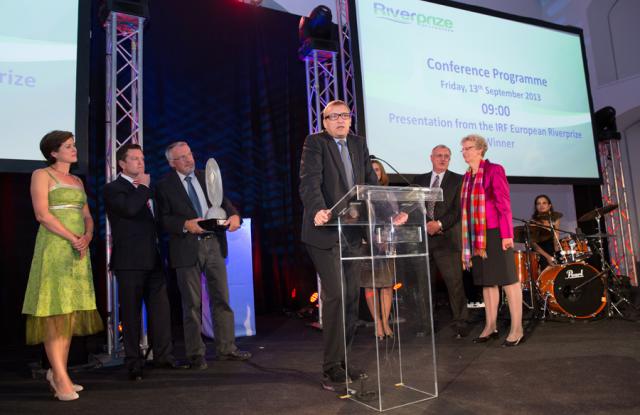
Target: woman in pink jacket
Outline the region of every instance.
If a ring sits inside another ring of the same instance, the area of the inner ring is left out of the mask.
[[[474,343],[483,343],[499,337],[497,329],[497,313],[500,296],[498,287],[502,286],[506,294],[511,318],[510,331],[502,346],[513,347],[523,342],[524,334],[522,323],[522,293],[520,283],[516,275],[513,248],[513,234],[509,187],[503,167],[483,158],[488,148],[485,138],[478,135],[468,135],[461,140],[463,158],[469,167],[463,179],[461,195],[462,219],[462,258],[464,269],[471,269],[475,284],[483,287],[483,294],[485,305],[485,326],[479,337],[474,339]]]

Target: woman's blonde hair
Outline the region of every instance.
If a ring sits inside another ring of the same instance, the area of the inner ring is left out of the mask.
[[[488,149],[488,145],[486,139],[483,137],[479,135],[475,134],[471,134],[466,136],[461,140],[461,145],[465,146],[464,145],[465,142],[471,142],[474,144],[475,148],[481,150],[482,154],[483,158]]]

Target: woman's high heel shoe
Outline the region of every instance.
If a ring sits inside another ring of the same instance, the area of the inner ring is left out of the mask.
[[[394,337],[394,333],[392,329],[390,328],[383,328],[384,332],[384,337],[387,338],[392,338]]]
[[[53,373],[51,369],[48,369],[46,373],[46,380],[50,382],[48,383],[51,383],[53,378]],[[84,390],[83,386],[78,384],[73,384],[73,388],[75,392],[79,392]]]
[[[472,342],[477,344],[481,343],[485,343],[489,341],[490,340],[497,339],[499,338],[499,334],[497,330],[494,331],[494,332],[487,336],[479,336],[473,339]]]
[[[53,391],[54,393],[54,397],[60,401],[70,401],[78,399],[79,397],[78,393],[74,391],[69,393],[64,394],[58,392],[53,377],[49,378],[51,379],[47,379],[49,383],[50,387]]]
[[[378,341],[383,341],[385,337],[384,332],[384,330],[378,330],[376,327],[375,332],[375,336]]]
[[[525,341],[525,338],[524,333],[518,340],[514,341],[509,341],[505,339],[506,340],[502,343],[502,347],[513,347],[517,346]]]

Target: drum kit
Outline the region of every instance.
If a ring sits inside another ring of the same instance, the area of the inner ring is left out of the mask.
[[[554,224],[562,215],[556,212],[549,214],[548,226],[533,220],[515,219],[525,225],[514,227],[514,241],[525,244],[525,250],[515,251],[516,272],[524,290],[529,292],[529,296],[523,295],[525,306],[533,310],[536,317],[545,318],[550,315],[561,316],[578,319],[588,319],[596,316],[604,310],[609,300],[609,293],[615,293],[606,280],[609,274],[614,275],[604,256],[603,239],[616,236],[600,232],[589,235],[571,232],[556,228]],[[554,261],[544,269],[538,268],[541,261],[540,255],[532,249],[533,244],[548,243],[552,241],[556,250]],[[616,203],[589,211],[577,220],[582,223],[596,220],[598,229],[600,229],[600,220],[604,215],[618,208]],[[595,253],[599,256],[602,266],[599,270],[585,262]]]

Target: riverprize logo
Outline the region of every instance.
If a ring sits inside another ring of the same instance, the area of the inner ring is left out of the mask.
[[[376,1],[373,6],[376,17],[392,21],[396,23],[407,24],[416,24],[419,26],[451,31],[453,30],[453,21],[449,19],[443,18],[437,16],[427,15],[406,10],[388,7],[384,4]]]

